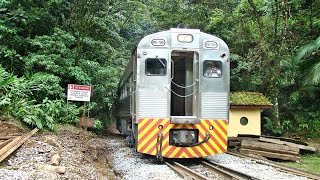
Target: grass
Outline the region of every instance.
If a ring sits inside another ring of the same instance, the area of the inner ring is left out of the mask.
[[[310,155],[304,155],[302,156],[300,161],[298,162],[292,162],[280,163],[286,166],[301,169],[306,171],[320,174],[320,153],[316,154]]]
[[[5,164],[4,162],[0,162],[0,169],[2,169],[7,166]]]
[[[315,173],[320,174],[320,138],[314,138],[312,139],[308,138],[304,138],[306,139],[302,139],[302,141],[308,143],[309,146],[317,148],[317,150],[315,154],[306,154],[302,155],[300,160],[298,161],[300,162],[287,162],[281,163],[282,165],[295,168],[301,169],[306,171]],[[297,137],[303,137],[305,136],[301,135]]]

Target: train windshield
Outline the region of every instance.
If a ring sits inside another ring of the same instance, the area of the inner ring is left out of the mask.
[[[161,58],[149,58],[147,59],[146,60],[146,67],[145,71],[146,75],[151,76],[165,76],[166,74],[167,61],[165,59]]]
[[[220,78],[222,75],[222,63],[223,62],[219,61],[206,60],[205,62],[204,60],[203,69],[203,76],[209,78]]]

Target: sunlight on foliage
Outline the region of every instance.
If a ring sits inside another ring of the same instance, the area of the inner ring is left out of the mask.
[[[257,0],[225,1],[221,0],[213,1],[206,0],[174,1],[166,0],[144,1],[91,0],[67,1],[58,0],[40,1],[11,1],[1,0],[0,5],[0,77],[0,115],[13,116],[31,126],[53,128],[57,122],[74,123],[78,121],[81,103],[66,103],[66,89],[68,84],[84,84],[93,86],[93,95],[91,99],[95,104],[90,111],[93,118],[100,120],[103,125],[114,120],[114,105],[117,98],[118,83],[127,62],[140,39],[146,35],[175,27],[180,23],[184,23],[190,28],[198,29],[221,38],[228,44],[231,54],[230,61],[231,73],[230,71],[231,91],[253,91],[265,94],[273,104],[277,104],[267,116],[266,128],[276,134],[283,131],[294,132],[300,131],[311,136],[319,130],[320,106],[319,90],[320,72],[319,53],[320,1],[271,1]]]

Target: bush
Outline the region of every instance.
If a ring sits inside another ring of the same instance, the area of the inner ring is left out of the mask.
[[[69,105],[65,102],[61,100],[50,100],[46,97],[41,104],[34,104],[34,101],[28,101],[24,99],[17,102],[10,110],[12,116],[21,121],[33,127],[35,126],[40,129],[45,128],[54,129],[56,124],[56,123],[60,122],[65,123],[74,123],[77,121],[79,113],[77,106],[73,105]]]
[[[266,131],[265,133],[277,136],[279,136],[283,134],[283,129],[281,125],[281,127],[277,127],[277,126],[274,121],[273,121],[268,117],[264,117],[265,124],[262,126],[264,127]]]
[[[65,96],[62,89],[59,84],[60,80],[59,78],[53,75],[42,73],[37,73],[32,75],[19,78],[7,72],[0,66],[0,114],[2,115],[11,116],[31,126],[35,126],[41,129],[44,128],[54,129],[56,122],[67,123],[74,123],[78,121],[79,109],[75,104],[69,104],[64,100]]]

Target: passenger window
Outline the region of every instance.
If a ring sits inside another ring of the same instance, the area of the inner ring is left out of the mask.
[[[213,78],[220,78],[222,75],[222,62],[220,61],[205,60],[203,66],[203,75],[204,77]]]
[[[151,76],[164,76],[166,75],[167,63],[165,59],[159,58],[149,58],[147,59],[146,60],[146,69],[145,71],[146,75]]]

